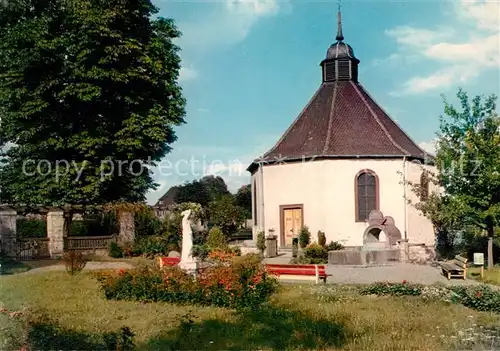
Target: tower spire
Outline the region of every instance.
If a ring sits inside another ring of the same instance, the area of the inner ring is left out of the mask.
[[[336,40],[338,41],[342,41],[344,38],[342,31],[341,13],[340,8],[340,2],[339,0],[338,8],[337,25],[337,31]]]

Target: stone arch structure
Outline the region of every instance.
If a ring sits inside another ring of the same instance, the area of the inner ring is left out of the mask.
[[[382,211],[371,211],[369,218],[369,226],[365,230],[363,236],[363,246],[389,247],[397,244],[402,238],[400,230],[396,227],[394,219],[389,216],[383,216]]]

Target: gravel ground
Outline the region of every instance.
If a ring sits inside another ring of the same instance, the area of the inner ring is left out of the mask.
[[[327,266],[327,273],[333,275],[328,278],[327,282],[335,284],[364,284],[383,281],[394,282],[401,282],[405,280],[412,283],[429,284],[439,283],[461,285],[468,285],[479,284],[477,281],[469,279],[464,280],[457,278],[453,278],[449,280],[441,274],[441,270],[439,268],[426,265],[413,264],[407,263],[401,263],[387,266],[363,267]]]
[[[134,267],[132,265],[124,262],[100,262],[90,261],[85,265],[84,271],[92,270],[105,269],[129,269]],[[44,267],[34,268],[28,271],[18,274],[34,274],[52,271],[64,271],[66,267],[62,264],[53,265]]]
[[[463,280],[458,278],[453,278],[450,280],[443,276],[440,268],[428,265],[405,263],[395,263],[390,265],[370,266],[366,267],[360,266],[339,266],[327,265],[327,273],[332,275],[327,279],[327,283],[336,284],[366,284],[383,281],[394,282],[401,282],[405,280],[412,283],[418,283],[427,285],[438,283],[458,285],[470,285],[479,284],[477,281],[470,279]],[[265,263],[278,264],[288,264],[292,258],[289,252],[273,258],[265,259]]]

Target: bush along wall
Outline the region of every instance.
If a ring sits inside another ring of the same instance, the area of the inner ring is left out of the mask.
[[[40,238],[47,237],[47,225],[45,219],[38,219],[18,218],[16,221],[16,232],[18,237],[35,238]]]

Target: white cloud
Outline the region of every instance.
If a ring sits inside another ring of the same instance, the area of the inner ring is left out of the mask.
[[[216,7],[214,11],[206,13],[202,18],[192,22],[178,24],[179,28],[183,34],[179,40],[179,44],[183,50],[187,51],[194,50],[198,52],[205,50],[212,50],[217,49],[223,46],[231,45],[239,42],[246,38],[252,28],[260,19],[276,15],[286,3],[286,1],[272,0],[227,0],[220,2],[215,2]]]
[[[185,82],[193,80],[197,78],[198,76],[198,72],[192,67],[186,67],[182,66],[180,70],[179,77],[179,82]]]
[[[456,64],[446,68],[441,69],[429,75],[423,76],[416,76],[411,78],[404,83],[401,90],[391,92],[390,95],[395,96],[400,96],[410,94],[418,94],[441,87],[451,86],[453,84],[459,82],[463,83],[479,74],[475,67],[468,65],[460,65]]]
[[[418,143],[419,147],[420,147],[425,151],[430,154],[435,155],[436,153],[436,140],[432,140],[428,141],[425,141]]]
[[[407,26],[402,26],[387,30],[386,35],[394,39],[399,45],[398,51],[389,57],[413,57],[417,56],[428,64],[435,67],[433,72],[423,76],[415,76],[410,78],[391,95],[417,94],[437,89],[444,89],[456,84],[465,82],[478,76],[487,69],[500,67],[500,2],[491,2],[472,0],[463,0],[454,5],[457,22],[456,26],[462,30],[456,31],[449,26],[442,26],[435,29],[426,29]],[[471,27],[470,32],[467,31],[467,25]]]

